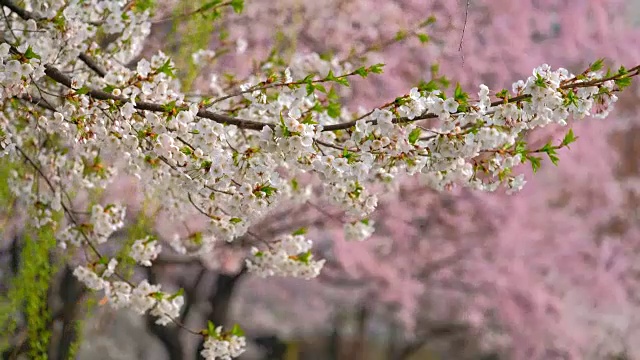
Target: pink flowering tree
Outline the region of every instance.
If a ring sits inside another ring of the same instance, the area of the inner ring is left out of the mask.
[[[463,209],[442,217],[442,206],[433,206],[429,196],[415,206],[406,206],[417,192],[412,190],[387,212],[382,208],[377,212],[390,229],[380,241],[395,249],[392,255],[378,256],[380,245],[372,240],[370,252],[360,244],[336,243],[340,264],[348,268],[347,274],[370,286],[377,283],[382,302],[399,303],[404,322],[413,322],[419,294],[440,299],[439,304],[452,305],[452,296],[459,302],[456,307],[466,312],[454,315],[475,324],[500,325],[497,346],[509,349],[523,358],[552,356],[554,352],[575,357],[598,356],[624,350],[632,341],[635,325],[622,318],[631,318],[636,310],[634,297],[619,295],[634,288],[634,283],[620,277],[633,278],[634,230],[627,225],[623,237],[612,227],[628,209],[629,179],[619,177],[617,146],[611,143],[611,137],[626,131],[630,119],[623,114],[620,121],[606,125],[599,123],[577,125],[573,133],[587,141],[573,146],[559,173],[567,175],[560,186],[542,196],[539,192],[508,198],[456,196],[454,201]],[[385,61],[387,68],[385,86],[357,89],[356,93],[405,86],[425,72],[426,63],[405,78],[389,75],[395,60],[403,72],[421,60],[440,62],[443,74],[456,73],[463,82],[486,81],[497,86],[507,86],[508,77],[525,71],[526,64],[538,56],[545,61],[580,64],[585,62],[584,54],[637,59],[636,47],[625,47],[626,38],[633,42],[637,32],[626,25],[624,17],[628,4],[623,2],[543,4],[529,3],[516,5],[528,11],[507,11],[514,3],[474,2],[463,48],[465,72],[459,73],[463,60],[456,45],[460,40],[454,29],[461,30],[464,8],[451,2],[433,5],[436,19],[453,18],[453,23],[434,23],[442,32],[427,31],[436,44],[402,56],[397,48]],[[331,26],[343,23],[325,21],[322,32],[312,30],[315,22],[303,22],[301,39],[307,29],[313,34],[332,32]],[[587,199],[591,202],[598,195],[600,207],[587,207],[585,217],[576,217],[573,210]],[[346,16],[358,22],[359,11],[332,12],[314,12],[314,17]],[[631,259],[624,259],[622,250],[617,250],[615,257],[605,260],[611,249],[627,246]],[[313,50],[326,50],[327,41],[308,41]],[[590,317],[587,302],[603,313],[602,319]],[[430,231],[418,231],[412,224],[423,222],[429,218]],[[615,309],[627,309],[616,314],[619,324],[606,320]],[[553,133],[533,138],[542,147]],[[609,289],[596,288],[590,279],[599,278],[598,283],[610,285]],[[411,210],[430,208],[437,214],[428,215]],[[593,166],[582,172],[585,163],[571,157],[588,160]],[[541,229],[557,222],[558,228],[541,233]],[[487,312],[498,310],[494,318],[483,321]],[[618,263],[616,272],[606,268],[605,263]],[[432,281],[424,281],[424,271],[433,272]],[[444,307],[441,317],[455,307]],[[432,56],[415,55],[432,50]],[[547,178],[547,187],[557,182]],[[329,42],[342,37],[327,36]],[[604,296],[611,292],[620,294],[615,297]],[[371,292],[365,292],[367,299],[371,302]],[[419,243],[428,251],[419,252]],[[465,265],[452,266],[454,260]],[[394,28],[385,35],[393,37]],[[577,335],[571,328],[582,329]],[[413,60],[408,67],[406,57]],[[548,169],[542,169],[546,178]],[[436,43],[441,38],[447,42]]]
[[[214,312],[207,325],[191,327],[185,321],[187,290],[172,289],[155,271],[167,248],[178,254],[195,257],[212,254],[218,270],[217,287],[247,272],[258,278],[277,277],[315,278],[327,262],[310,240],[314,232],[293,231],[301,218],[310,229],[321,224],[304,216],[306,211],[330,208],[348,240],[363,240],[372,235],[379,195],[401,186],[401,180],[409,175],[436,191],[460,187],[466,191],[518,191],[525,185],[521,163],[537,168],[541,152],[551,157],[575,141],[570,132],[546,146],[535,141],[542,128],[562,126],[586,116],[607,117],[617,99],[617,92],[629,86],[638,69],[635,62],[606,71],[602,61],[592,61],[574,72],[526,63],[530,75],[513,71],[500,77],[495,67],[521,60],[515,57],[501,63],[487,55],[487,68],[468,69],[481,78],[459,77],[464,87],[448,88],[442,71],[426,63],[391,63],[387,75],[404,81],[417,72],[414,89],[404,83],[387,94],[374,94],[363,84],[345,89],[357,77],[368,80],[383,71],[383,65],[364,56],[408,38],[429,43],[425,28],[435,23],[421,18],[406,31],[389,38],[365,31],[361,47],[332,56],[276,54],[239,70],[239,76],[208,75],[209,92],[192,94],[178,78],[172,60],[162,52],[140,57],[151,26],[147,2],[98,1],[70,3],[2,0],[5,20],[2,26],[2,110],[0,131],[3,160],[18,166],[4,179],[12,195],[20,200],[31,220],[26,231],[47,246],[37,247],[32,239],[25,248],[38,248],[38,262],[56,254],[68,264],[74,277],[116,309],[124,308],[153,317],[154,324],[172,330],[151,330],[168,340],[178,330],[201,342],[200,356],[209,359],[237,357],[244,352],[245,338],[239,326],[227,327]],[[434,232],[436,239],[420,239],[414,224],[384,258],[383,267],[371,268],[378,255],[363,247],[360,259],[347,258],[343,239],[333,239],[333,269],[371,284],[372,290],[363,293],[379,302],[399,302],[405,320],[413,313],[424,285],[467,276],[476,285],[495,284],[498,266],[513,268],[513,263],[500,264],[491,245],[486,254],[463,241],[493,231],[492,222],[466,222],[456,216],[487,212],[464,200],[445,216],[436,210],[434,218],[446,218]],[[145,230],[130,242],[115,241],[114,236],[125,224],[127,208],[123,203],[97,202],[103,188],[125,174],[137,179],[137,192],[156,207],[153,212],[184,226],[185,232],[174,232],[162,240]],[[500,323],[498,332],[518,341],[518,302],[509,284],[487,289],[487,301],[506,300],[508,313],[494,316]],[[43,303],[25,306],[30,357],[46,356],[47,324],[37,317]],[[245,8],[242,0],[212,1],[176,17],[205,15],[214,18]],[[467,93],[471,80],[493,84],[522,77],[509,91],[493,91],[485,85]],[[426,48],[436,60],[447,61],[448,38],[434,36],[439,40]],[[485,32],[469,32],[463,51],[482,49]],[[515,356],[542,356],[554,346],[513,348]],[[400,260],[416,245],[433,256],[426,262]],[[220,55],[207,50],[194,52],[194,65],[208,65]],[[481,23],[494,8],[488,5],[470,13],[468,26]],[[240,38],[234,44],[242,62],[255,42]],[[421,194],[415,205],[444,204],[447,199]],[[471,317],[488,324],[487,305],[481,302]],[[433,31],[451,34],[464,26],[454,22],[436,26]],[[408,2],[380,12],[401,14],[419,6]],[[432,266],[460,253],[464,260],[455,266]],[[464,8],[436,3],[432,12],[459,12]],[[479,50],[465,57],[465,67],[487,53]],[[148,269],[127,277],[127,263]],[[195,213],[203,217],[205,226],[190,225]],[[302,35],[313,47],[312,25]],[[526,44],[536,34],[530,30],[522,34]],[[411,221],[409,214],[398,211],[399,221]],[[573,68],[581,59],[561,59]],[[399,227],[389,224],[386,233],[398,233]],[[603,14],[593,7],[582,9],[585,13]],[[341,30],[323,27],[325,35]],[[580,35],[589,36],[593,30],[585,27]],[[543,334],[544,316],[536,330]],[[579,355],[583,348],[573,346],[570,350]],[[565,9],[558,7],[551,12],[562,15]],[[527,252],[513,243],[515,253]],[[402,294],[395,286],[405,280]],[[189,288],[198,289],[198,276]],[[26,272],[24,278],[42,277]],[[507,32],[496,28],[496,37]],[[241,257],[235,252],[249,248]],[[213,299],[218,304],[231,299]]]

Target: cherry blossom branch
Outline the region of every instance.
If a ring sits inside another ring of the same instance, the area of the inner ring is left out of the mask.
[[[0,6],[4,6],[6,7],[17,15],[21,18],[25,20],[33,19],[36,20],[37,18],[31,13],[20,7],[16,5],[10,0],[0,0]]]
[[[286,82],[276,83],[268,83],[274,79],[269,79],[250,88],[226,95],[216,99],[210,103],[212,105],[225,100],[242,95],[248,93],[265,90],[272,88],[281,87],[290,87],[308,84],[317,84],[321,83],[332,82],[338,79],[345,79],[351,76],[357,75],[357,72],[354,71],[349,73],[338,76],[334,78],[326,78],[309,81],[303,80]]]
[[[78,232],[82,235],[90,249],[100,258],[102,258],[102,256],[98,249],[92,244],[88,236],[80,227],[79,222],[74,218],[73,214],[65,204],[61,201],[61,207],[73,224],[74,224],[79,228]],[[22,148],[16,145],[16,148],[22,156],[44,180],[52,192],[55,192],[55,187],[41,169],[22,149]],[[183,324],[177,319],[170,317],[171,321],[184,330],[193,335],[202,336],[202,331],[196,331],[189,328]],[[135,286],[121,275],[114,271],[114,275],[124,282],[133,287]]]
[[[567,83],[560,86],[559,88],[563,90],[567,90],[576,88],[596,86],[600,85],[608,81],[634,77],[640,75],[640,64],[632,68],[625,74],[617,74],[602,79],[598,79],[582,83],[574,83],[579,78],[575,77],[567,81]],[[438,115],[430,113],[420,115],[411,119],[407,117],[397,117],[391,120],[394,123],[407,123],[422,120],[433,119],[438,118]],[[524,101],[531,99],[531,95],[524,94],[513,97],[495,101],[491,103],[491,107],[505,104],[514,103]],[[324,126],[322,131],[329,131],[344,130],[352,127],[357,124],[357,120],[331,125]],[[457,112],[450,115],[455,116],[459,116],[466,113],[464,112]],[[375,125],[378,121],[369,119],[368,123]]]
[[[220,114],[205,110],[199,110],[196,116],[209,119],[222,124],[235,125],[241,128],[252,130],[261,130],[265,126],[273,127],[276,125],[249,120],[240,119]],[[72,82],[70,77],[66,75],[56,68],[47,64],[45,73],[48,77],[65,86],[72,89]],[[118,101],[124,104],[132,101],[126,97],[118,96],[100,90],[92,89],[87,92],[87,95],[97,100],[111,100]],[[136,101],[134,107],[138,110],[142,110],[165,113],[166,111],[162,104],[140,101]]]
[[[223,7],[232,5],[232,1],[227,1],[210,7],[208,3],[192,11],[181,14],[169,16],[157,20],[151,21],[152,24],[156,24],[165,22],[170,21],[174,21],[190,17],[194,15],[201,14],[207,11],[214,11],[218,9]]]
[[[209,119],[222,124],[234,125],[240,128],[251,130],[261,130],[266,126],[274,128],[276,124],[237,118],[202,109],[198,111],[197,116]],[[559,88],[565,90],[582,87],[595,86],[611,80],[616,80],[634,77],[640,74],[640,64],[632,68],[625,74],[616,74],[603,79],[595,80],[583,83],[575,83],[575,81],[570,81]],[[56,68],[50,65],[46,65],[45,74],[49,77],[57,82],[62,84],[69,88],[72,88],[72,81],[70,77],[66,75]],[[92,89],[87,92],[88,96],[98,100],[112,100],[119,101],[123,103],[131,102],[130,99],[105,92],[101,90]],[[142,101],[137,101],[134,106],[136,109],[163,113],[167,111],[162,104]],[[428,113],[411,119],[407,117],[397,117],[392,119],[393,123],[407,123],[422,120],[438,118],[436,114]],[[323,126],[322,131],[332,131],[349,129],[357,124],[356,120],[353,121]],[[514,97],[495,101],[490,104],[492,106],[523,101],[531,98],[531,95],[521,95]],[[459,112],[451,114],[458,117],[466,112]],[[378,120],[368,120],[368,123],[375,125]],[[185,106],[180,109],[187,109]]]
[[[17,15],[24,20],[41,20],[34,15],[30,12],[16,5],[10,0],[0,0],[0,6],[5,6]],[[83,62],[92,70],[101,77],[106,76],[107,72],[98,65],[97,62],[88,55],[84,53],[79,53],[78,58]]]

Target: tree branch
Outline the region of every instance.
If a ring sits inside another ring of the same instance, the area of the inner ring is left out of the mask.
[[[10,0],[0,0],[0,5],[6,7],[16,14],[24,20],[28,20],[32,19],[37,21],[38,20],[42,20],[30,12],[23,9],[16,5]],[[78,57],[81,61],[85,63],[88,67],[101,77],[106,76],[107,72],[98,65],[97,62],[88,55],[81,52]]]
[[[145,317],[147,329],[159,339],[165,347],[170,360],[183,360],[183,347],[179,335],[179,328],[174,326],[164,326],[156,324],[153,316],[147,314]],[[147,268],[147,278],[153,283],[157,283],[156,275],[152,268]]]

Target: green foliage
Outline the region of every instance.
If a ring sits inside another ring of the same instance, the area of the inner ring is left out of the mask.
[[[116,259],[118,260],[118,273],[122,276],[128,279],[132,276],[135,268],[136,262],[130,255],[132,247],[136,240],[143,239],[152,233],[153,222],[151,218],[145,215],[145,211],[144,210],[139,213],[136,223],[128,227],[127,237],[119,251],[116,255]]]
[[[0,300],[1,305],[0,312],[0,333],[14,333],[21,318],[21,312],[26,323],[29,359],[47,359],[47,352],[50,336],[49,324],[51,317],[47,302],[47,293],[54,274],[58,268],[51,261],[51,253],[57,243],[54,236],[54,231],[50,225],[36,230],[29,225],[24,232],[24,245],[20,257],[22,261],[17,275],[12,281],[7,295]],[[0,344],[4,347],[8,344]]]
[[[301,227],[292,233],[292,235],[296,236],[297,235],[303,235],[307,233],[307,229],[305,227]]]
[[[215,21],[207,16],[217,14],[219,18],[219,11],[217,8],[213,9],[218,4],[214,1],[198,0],[189,1],[181,0],[174,10],[175,18],[171,35],[171,42],[179,45],[168,54],[174,59],[184,89],[190,89],[199,72],[199,67],[194,63],[191,55],[199,49],[207,49],[215,28]],[[197,10],[203,10],[199,13],[203,16],[191,16],[184,18],[179,15],[189,13]]]
[[[147,10],[152,11],[154,10],[157,4],[156,5],[156,0],[136,0],[135,3],[133,10],[137,12],[143,12]]]
[[[232,335],[240,337],[245,335],[244,331],[242,330],[238,324],[234,324],[234,325],[230,332],[231,334]]]
[[[415,144],[416,142],[419,138],[421,133],[421,129],[419,128],[414,128],[410,133],[408,137],[408,140],[410,144]]]
[[[574,134],[571,128],[568,132],[565,136],[561,144],[562,147],[568,146],[570,144],[574,142],[578,139]]]
[[[429,35],[422,33],[417,33],[416,35],[420,42],[424,44],[430,41],[430,39]]]
[[[231,0],[230,6],[232,7],[235,12],[239,14],[240,13],[243,11],[244,7],[244,0]]]
[[[593,72],[594,72],[598,71],[602,69],[604,64],[604,58],[600,58],[590,65],[589,70]]]

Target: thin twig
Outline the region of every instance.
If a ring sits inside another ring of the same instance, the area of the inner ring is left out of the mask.
[[[461,52],[462,62],[462,67],[464,67],[464,53],[462,52],[463,44],[464,37],[468,19],[468,13],[470,2],[470,0],[467,0],[465,10],[465,15],[463,27],[459,45],[459,47],[458,51]]]

